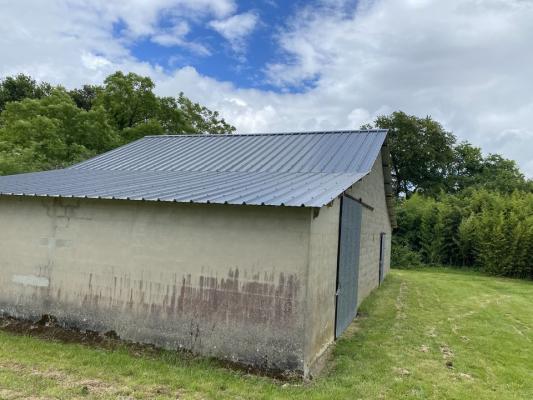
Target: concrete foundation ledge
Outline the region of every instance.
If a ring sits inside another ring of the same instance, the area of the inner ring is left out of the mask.
[[[186,359],[198,359],[207,358],[221,367],[241,371],[260,376],[264,376],[283,381],[298,381],[304,378],[304,371],[272,368],[232,360],[223,358],[203,356],[186,349],[170,350],[148,343],[141,343],[123,339],[113,330],[105,331],[96,331],[89,329],[80,329],[68,321],[62,321],[52,315],[44,314],[37,318],[16,318],[0,310],[0,330],[13,334],[19,334],[44,339],[58,341],[62,343],[71,343],[82,344],[111,351],[125,348],[129,350],[136,356],[152,356],[166,352],[174,352]]]

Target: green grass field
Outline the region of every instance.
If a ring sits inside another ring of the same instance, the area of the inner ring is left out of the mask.
[[[227,369],[213,361],[185,357],[171,352],[138,354],[130,348],[120,348],[112,351],[78,344],[69,344],[0,332],[0,399],[30,398],[35,399],[128,399],[132,398],[183,399],[362,399],[533,399],[533,283],[447,270],[422,270],[418,271],[393,271],[380,289],[373,293],[361,307],[362,316],[336,344],[333,358],[323,376],[309,383],[277,381]]]

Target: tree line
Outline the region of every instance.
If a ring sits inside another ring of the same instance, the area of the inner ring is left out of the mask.
[[[159,97],[154,92],[155,85],[150,78],[131,73],[116,72],[105,79],[103,85],[87,85],[70,90],[44,82],[38,83],[30,77],[22,74],[0,80],[0,175],[51,169],[64,167],[117,147],[144,136],[168,133],[232,133],[236,129],[226,122],[218,113],[192,101],[181,92],[175,97]]]
[[[491,274],[533,279],[533,182],[525,178],[514,161],[497,154],[483,155],[480,149],[467,142],[458,142],[456,136],[430,117],[422,118],[395,111],[390,115],[378,117],[375,122],[376,127],[389,129],[389,142],[391,150],[393,184],[396,200],[398,227],[393,237],[392,264],[398,267],[413,267],[421,264],[436,265],[449,265],[480,269]]]
[[[398,229],[394,238],[393,255],[394,263],[400,267],[413,267],[424,263],[431,265],[448,265],[477,268],[491,274],[533,279],[533,193],[516,191],[510,194],[484,189],[475,189],[456,194],[443,194],[435,198],[416,194],[398,204]]]

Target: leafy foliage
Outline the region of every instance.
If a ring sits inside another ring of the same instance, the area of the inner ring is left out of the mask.
[[[218,113],[191,101],[182,92],[176,97],[157,97],[154,92],[155,85],[150,78],[128,73],[116,72],[105,79],[103,86],[85,85],[81,88],[68,91],[60,87],[53,87],[46,83],[37,84],[35,80],[23,74],[6,78],[0,82],[0,175],[64,167],[144,136],[168,133],[231,133],[236,129],[220,118]]]
[[[120,143],[119,138],[108,122],[103,109],[98,108],[88,111],[78,108],[69,95],[62,89],[53,89],[49,95],[40,99],[25,99],[21,101],[8,103],[0,116],[0,153],[3,161],[0,167],[0,172],[7,173],[30,171],[63,167],[114,147]]]
[[[460,265],[480,268],[491,274],[527,278],[533,278],[533,193],[516,191],[509,195],[484,189],[480,189],[456,194],[442,195],[438,200],[416,194],[400,203],[398,207],[398,229],[396,241],[412,251],[418,251],[422,261],[428,264],[437,264]]]
[[[454,154],[454,158],[448,169],[445,179],[447,180],[447,192],[459,192],[468,188],[483,188],[498,191],[504,193],[511,193],[516,190],[520,190],[531,191],[532,186],[530,181],[528,182],[517,166],[515,161],[504,158],[497,154],[490,154],[486,157],[482,156],[481,149],[477,148],[466,142],[463,142],[453,148]]]
[[[181,92],[177,98],[169,97],[157,97],[153,91],[155,86],[149,77],[142,77],[133,73],[124,74],[119,71],[104,80],[104,87],[97,90],[94,105],[101,105],[110,117],[115,128],[125,141],[135,140],[147,134],[161,134],[167,132],[197,133],[201,132],[212,133],[231,133],[236,129],[228,124],[223,120],[219,118],[219,114],[210,110],[205,107],[193,102]]]
[[[94,104],[97,106],[102,106],[108,115],[115,129],[120,132],[147,123],[156,116],[158,103],[157,98],[153,91],[155,86],[151,79],[147,77],[142,77],[130,72],[126,75],[121,72],[116,72],[105,79],[103,88],[98,90]]]
[[[217,111],[212,111],[205,107],[197,103],[193,102],[182,93],[180,93],[177,102],[178,106],[176,107],[184,113],[186,120],[192,131],[199,132],[207,132],[219,134],[227,133],[231,133],[235,131],[235,128],[230,126],[222,119]]]
[[[404,239],[396,235],[393,236],[393,240],[391,252],[391,264],[396,268],[409,269],[419,267],[423,264],[420,256],[419,252],[414,251]]]
[[[515,190],[533,190],[533,183],[526,180],[514,161],[506,159],[499,155],[493,154],[483,157],[481,150],[467,142],[458,143],[454,134],[445,130],[438,122],[429,117],[421,118],[398,111],[388,115],[378,117],[373,124],[377,127],[389,130],[388,140],[391,150],[393,185],[394,191],[397,198],[409,197],[415,193],[436,197],[441,193],[457,193],[468,188],[485,188],[509,194]]]
[[[392,262],[394,266],[405,268],[423,263],[434,265],[457,265],[480,268],[492,274],[533,278],[533,235],[533,181],[525,179],[515,162],[496,154],[483,155],[480,149],[467,142],[458,143],[455,136],[429,117],[419,118],[399,111],[376,119],[375,126],[389,130],[389,143],[391,150],[393,184],[397,200],[398,227],[393,241]]]
[[[0,113],[4,110],[7,102],[18,101],[25,99],[39,99],[50,94],[52,87],[50,84],[46,83],[37,84],[35,80],[30,77],[23,74],[19,74],[13,77],[7,77],[0,81]]]
[[[70,96],[74,101],[79,108],[89,111],[92,107],[95,101],[97,93],[101,88],[100,86],[92,85],[83,85],[83,87],[79,89],[74,89],[68,92]]]
[[[445,188],[443,177],[448,166],[453,161],[453,151],[452,147],[456,138],[449,132],[445,131],[441,125],[429,117],[424,118],[408,115],[403,112],[399,111],[387,116],[381,116],[376,119],[375,125],[380,128],[384,128],[389,130],[388,138],[391,149],[393,183],[396,195],[404,194],[408,196],[415,192],[436,193]]]

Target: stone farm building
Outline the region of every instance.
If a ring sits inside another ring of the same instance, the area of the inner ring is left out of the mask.
[[[149,136],[66,169],[0,177],[0,312],[19,318],[36,319],[45,314],[54,315],[62,325],[103,332],[113,330],[123,339],[153,344],[170,349],[187,349],[196,353],[275,370],[290,370],[307,375],[321,354],[351,322],[361,301],[378,285],[389,270],[391,229],[394,224],[391,190],[390,159],[385,130],[265,134]]]

